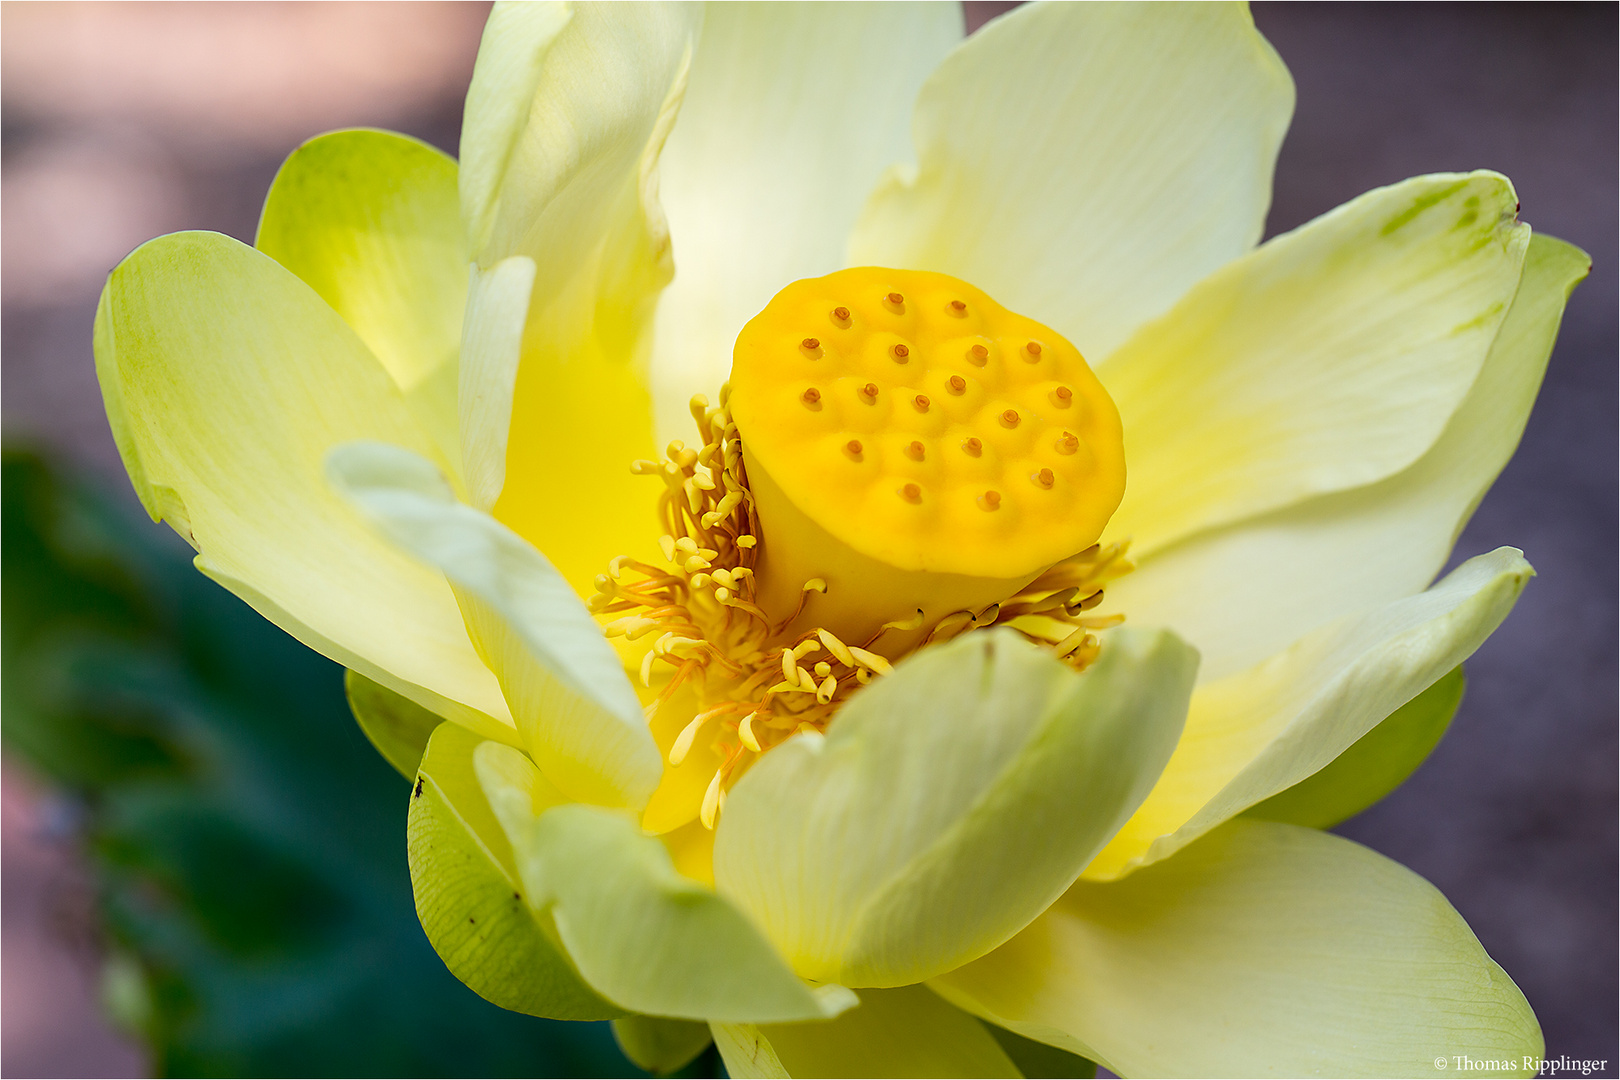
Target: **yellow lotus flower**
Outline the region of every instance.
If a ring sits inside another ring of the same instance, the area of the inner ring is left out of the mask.
[[[498,5],[490,18],[468,96],[460,164],[403,136],[356,130],[318,137],[290,156],[269,193],[255,249],[206,232],[154,239],[112,272],[97,315],[96,360],[115,437],[142,502],[197,547],[197,565],[303,641],[348,666],[357,718],[415,781],[408,833],[419,915],[450,969],[498,1005],[562,1019],[617,1017],[622,1042],[647,1067],[674,1068],[715,1038],[733,1075],[1018,1075],[1055,1047],[1128,1075],[1417,1074],[1457,1055],[1532,1072],[1543,1043],[1530,1007],[1441,895],[1411,872],[1321,829],[1381,796],[1422,759],[1457,704],[1461,664],[1506,615],[1532,570],[1512,548],[1476,557],[1434,584],[1461,527],[1516,445],[1584,254],[1519,225],[1512,185],[1492,172],[1420,177],[1373,192],[1257,249],[1293,84],[1240,5],[1030,5],[963,41],[954,5]]]

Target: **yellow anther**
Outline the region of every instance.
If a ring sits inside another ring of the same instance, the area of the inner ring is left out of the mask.
[[[816,691],[816,697],[819,704],[826,704],[831,701],[838,688],[838,680],[829,675],[821,683]]]
[[[820,661],[814,665],[814,674],[819,678],[824,678],[831,674],[831,664],[825,661]]]
[[[723,795],[721,784],[723,773],[717,769],[704,794],[700,812],[700,819],[704,827],[713,830]]]
[[[676,547],[675,546],[676,542],[674,537],[668,534],[664,534],[658,538],[658,544],[663,555],[667,562],[675,562]]]
[[[643,686],[652,687],[652,665],[657,656],[653,651],[649,650],[643,657],[640,666],[639,675]]]
[[[911,631],[920,628],[926,617],[922,610],[918,609],[913,616],[906,619],[888,622],[883,624],[883,629],[888,630]]]
[[[631,472],[635,475],[649,475],[659,473],[662,469],[662,465],[658,462],[645,459],[639,459],[631,463]]]
[[[851,650],[831,632],[825,629],[818,629],[817,636],[839,662],[849,667],[855,667],[857,662]]]
[[[925,457],[925,446],[919,441],[913,441],[906,448],[907,455],[916,461],[922,461]]]
[[[888,660],[877,654],[861,648],[849,647],[849,651],[859,665],[878,674],[886,675],[892,672],[892,667]]]
[[[987,490],[978,498],[977,502],[980,507],[987,511],[993,511],[998,510],[1001,504],[1001,494],[994,490]]]
[[[699,731],[711,714],[706,712],[696,717],[683,728],[672,744],[668,756],[669,763],[673,766],[679,766],[687,757]]]
[[[753,731],[754,714],[751,713],[744,717],[739,725],[738,732],[739,739],[747,748],[756,753],[762,752],[762,748]]]
[[[757,539],[753,536],[749,534],[739,535],[736,541],[737,545],[741,548],[751,548],[755,547],[757,543]]]
[[[701,555],[691,555],[682,565],[683,571],[688,574],[693,574],[699,571],[708,569],[712,564]]]
[[[814,592],[820,594],[825,594],[827,590],[827,583],[822,578],[812,578],[804,583],[801,591],[806,592]]]
[[[692,576],[689,581],[689,586],[695,590],[706,588],[710,584],[712,579],[709,574],[700,572]]]
[[[696,394],[689,401],[689,411],[702,434],[707,434],[706,429],[709,423],[708,412],[708,400],[704,394]]]
[[[796,660],[800,659],[819,651],[822,647],[821,643],[816,639],[811,639],[800,643],[791,650]]]

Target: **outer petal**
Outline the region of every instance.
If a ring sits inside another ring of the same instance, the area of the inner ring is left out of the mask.
[[[1110,535],[1134,537],[1134,552],[1144,556],[1192,533],[1248,518],[1320,494],[1369,484],[1406,468],[1430,448],[1473,385],[1516,291],[1529,238],[1529,227],[1514,224],[1517,199],[1507,179],[1493,173],[1420,177],[1368,193],[1222,269],[1189,293],[1172,311],[1137,334],[1097,372],[1120,409],[1131,473],[1124,500],[1110,527]]]
[[[652,539],[657,485],[629,474],[629,463],[653,453],[651,406],[644,379],[647,344],[643,339],[657,292],[671,277],[668,235],[657,201],[657,157],[680,102],[701,11],[673,5],[554,5],[498,4],[486,28],[468,97],[462,142],[462,201],[475,259],[482,268],[513,255],[528,255],[537,266],[517,382],[487,392],[512,401],[504,487],[495,514],[543,550],[577,590],[586,591],[595,575],[634,538]]]
[[[1005,942],[1059,896],[1143,798],[1175,744],[1196,667],[1196,655],[1168,633],[1114,632],[1093,669],[1077,674],[1009,631],[971,634],[913,656],[850,702],[826,737],[798,737],[764,757],[732,790],[715,837],[716,885],[753,915],[803,976],[857,986],[902,986],[950,969]]]
[[[961,45],[921,90],[913,122],[920,169],[892,174],[876,191],[851,242],[851,262],[942,271],[970,281],[1008,306],[1054,327],[1093,359],[1107,355],[1141,323],[1167,309],[1192,284],[1259,241],[1270,199],[1271,172],[1294,105],[1293,85],[1281,61],[1254,28],[1245,6],[1234,4],[1159,5],[1031,4],[992,22]]]
[[[1122,1076],[1416,1076],[1443,1075],[1533,1075],[1544,1041],[1525,998],[1439,892],[1412,872],[1346,839],[1295,826],[1237,820],[1170,860],[1115,884],[1079,884],[1043,918],[996,953],[930,984],[961,1006],[1022,1033],[1093,1056]],[[1466,1068],[1458,1056],[1497,1066]]]
[[[1391,793],[1427,758],[1447,729],[1461,701],[1465,683],[1462,667],[1458,667],[1390,715],[1324,768],[1244,812],[1248,817],[1326,829],[1359,813]]]
[[[523,334],[536,271],[534,261],[526,256],[512,256],[482,270],[472,265],[468,293],[458,401],[458,448],[471,504],[484,511],[492,507],[505,485],[512,406],[512,395],[521,360]]]
[[[582,973],[603,995],[631,1010],[646,1014],[737,1022],[825,1019],[855,1004],[854,995],[841,987],[810,988],[798,980],[744,915],[726,900],[677,872],[663,843],[640,832],[628,817],[582,805],[557,805],[562,797],[523,754],[493,741],[481,746],[474,757],[483,788],[510,841],[532,905],[551,912],[560,936]]]
[[[728,375],[735,335],[780,289],[794,280],[823,275],[844,265],[847,236],[882,169],[911,155],[907,112],[925,78],[963,36],[959,4],[921,3],[840,5],[728,3],[709,6],[680,115],[659,162],[659,191],[676,249],[676,278],[658,302],[653,380],[661,439],[689,436],[688,399],[695,393],[714,394]]]
[[[444,723],[444,719],[353,670],[347,670],[344,681],[347,702],[360,728],[377,751],[408,780],[414,780],[432,733]]]
[[[829,1022],[786,1025],[712,1025],[716,1041],[731,1077],[796,1077],[1020,1077],[1019,1071],[982,1024],[919,985],[895,989],[862,991],[860,1006]]]
[[[1466,563],[1428,591],[1322,628],[1273,658],[1233,676],[1201,686],[1193,696],[1185,733],[1152,793],[1085,873],[1088,879],[1110,879],[1166,857],[1238,813],[1322,769],[1386,717],[1467,658],[1505,618],[1533,571],[1516,549],[1504,548]]]
[[[337,443],[368,438],[397,442],[440,460],[431,440],[421,432],[392,380],[345,322],[304,283],[263,254],[216,233],[180,233],[144,244],[113,271],[102,294],[95,327],[96,365],[113,434],[136,490],[152,518],[167,520],[198,549],[197,565],[305,644],[445,716],[498,733],[508,714],[498,686],[473,649],[444,578],[384,543],[326,486],[322,458]]]
[[[473,754],[483,739],[456,724],[442,724],[431,737],[413,788],[406,834],[416,909],[426,935],[451,971],[479,995],[506,1009],[560,1019],[601,1019],[622,1014],[586,985],[562,948],[548,911],[523,902],[523,887],[507,836],[491,812],[475,772]]]
[[[410,408],[450,464],[458,466],[455,385],[468,259],[459,212],[456,161],[429,145],[396,133],[372,130],[345,130],[319,136],[300,147],[283,164],[266,198],[255,246],[303,279],[344,318],[398,383]]]
[[[332,480],[395,544],[443,572],[455,588],[479,651],[498,676],[523,739],[550,780],[571,799],[616,806],[643,807],[661,776],[661,760],[620,659],[578,597],[539,551],[494,519],[459,502],[431,463],[398,447],[359,442],[336,449],[327,460]]]
[[[631,1015],[614,1021],[612,1027],[621,1050],[637,1066],[655,1075],[667,1075],[681,1069],[711,1045],[712,1038],[708,1025],[698,1021],[675,1020],[639,1015]]]
[[[1449,558],[1456,537],[1517,446],[1545,370],[1567,297],[1591,265],[1585,252],[1544,235],[1531,240],[1519,288],[1477,381],[1434,445],[1416,464],[1377,484],[1312,500],[1184,543],[1141,561],[1136,572],[1110,586],[1108,608],[1129,611],[1133,623],[1172,626],[1198,646],[1203,657],[1201,680],[1221,678],[1271,655],[1328,620],[1411,595],[1427,586]]]

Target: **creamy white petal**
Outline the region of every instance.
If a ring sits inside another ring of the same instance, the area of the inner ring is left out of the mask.
[[[1095,880],[1109,879],[1164,858],[1235,815],[1323,768],[1373,727],[1470,656],[1507,615],[1533,571],[1516,549],[1504,548],[1469,561],[1426,592],[1324,626],[1269,660],[1199,688],[1194,694],[1183,736],[1151,794],[1082,876]]]
[[[1193,289],[1166,316],[1143,328],[1097,372],[1120,409],[1129,471],[1126,494],[1107,535],[1134,538],[1133,551],[1144,556],[1195,532],[1249,518],[1320,494],[1366,485],[1405,469],[1432,446],[1477,377],[1518,286],[1530,230],[1514,221],[1518,201],[1511,185],[1497,173],[1422,176],[1367,193],[1222,269]]]
[[[1443,896],[1424,879],[1358,844],[1317,830],[1265,822],[1235,821],[1169,860],[1114,884],[1079,884],[1029,929],[994,954],[929,984],[960,1006],[1022,1034],[1084,1054],[1123,1076],[1218,1077],[1536,1075],[1525,1063],[1542,1055],[1544,1043],[1529,1004]]]
[[[1105,610],[1127,612],[1133,624],[1172,626],[1200,649],[1200,681],[1218,679],[1266,658],[1326,621],[1408,596],[1426,587],[1444,564],[1469,517],[1518,444],[1544,373],[1567,297],[1591,266],[1589,256],[1564,242],[1540,235],[1532,238],[1518,292],[1474,386],[1433,447],[1412,466],[1376,484],[1314,499],[1233,527],[1202,535],[1140,561],[1137,571],[1110,587]]]
[[[844,265],[847,236],[882,169],[912,156],[908,112],[924,79],[962,37],[962,12],[956,3],[832,4],[726,3],[709,5],[681,111],[659,162],[659,196],[668,219],[676,260],[675,279],[659,299],[652,379],[660,440],[691,437],[687,401],[695,393],[715,394],[726,379],[736,333],[783,287],[794,280],[826,274]]]
[[[913,120],[919,168],[892,173],[877,189],[851,240],[851,262],[942,271],[971,282],[1007,306],[1050,325],[1095,360],[1107,355],[1144,321],[1167,309],[1190,285],[1259,241],[1270,199],[1272,169],[1294,105],[1293,82],[1241,4],[1143,4],[1059,3],[1027,5],[990,23],[962,44],[924,85]]]

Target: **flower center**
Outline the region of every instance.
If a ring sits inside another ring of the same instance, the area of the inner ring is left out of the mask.
[[[1093,632],[1119,620],[1090,617],[1106,583],[1131,569],[1121,546],[1095,544],[1124,492],[1124,459],[1117,410],[1077,350],[1048,327],[1005,310],[979,290],[941,273],[857,268],[790,284],[740,333],[719,407],[692,399],[702,448],[672,442],[665,462],[637,461],[635,471],[660,477],[667,487],[659,503],[665,568],[616,558],[591,601],[610,635],[641,642],[640,674],[651,695],[646,712],[670,765],[643,823],[659,833],[696,818],[712,829],[728,788],[758,755],[802,730],[823,730],[844,700],[910,650],[980,627],[1006,624],[1083,668],[1101,647]]]

